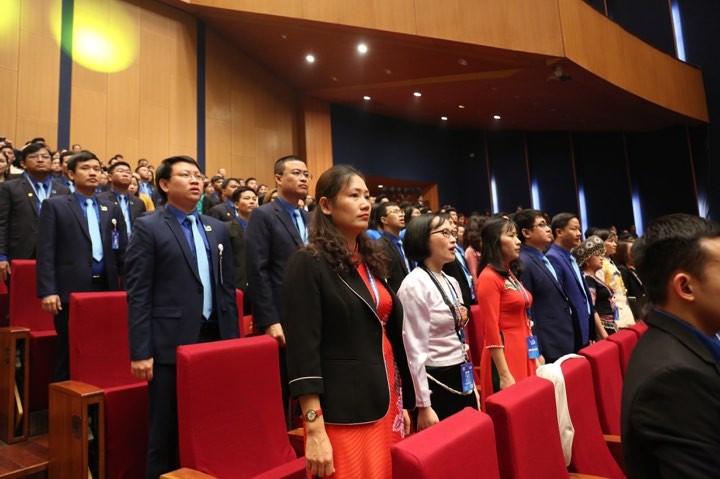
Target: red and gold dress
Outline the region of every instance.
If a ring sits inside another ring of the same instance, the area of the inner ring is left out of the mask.
[[[481,395],[483,411],[485,406],[485,399],[495,391],[493,385],[493,364],[491,356],[491,348],[503,348],[508,368],[516,382],[535,374],[538,366],[536,359],[529,359],[527,341],[527,337],[532,334],[527,312],[532,302],[532,296],[514,277],[504,278],[490,267],[486,266],[479,276],[476,285],[476,295],[478,302],[479,318],[483,326],[485,337],[481,360]]]
[[[386,335],[385,326],[393,307],[392,298],[381,282],[376,281],[376,287],[379,298],[377,313],[383,325],[383,349],[390,394],[390,406],[385,416],[376,422],[360,425],[346,425],[326,424],[325,428],[332,446],[335,474],[331,477],[339,479],[350,478],[392,478],[390,447],[401,440],[404,432],[403,411],[400,376],[396,370],[392,346]],[[361,262],[357,270],[374,299],[374,290],[370,285],[370,281],[366,267]]]

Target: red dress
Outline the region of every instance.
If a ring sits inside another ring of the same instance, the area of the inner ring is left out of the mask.
[[[392,298],[380,281],[376,281],[377,290],[380,297],[377,313],[383,325],[383,348],[390,394],[390,403],[388,411],[382,419],[372,423],[360,425],[342,425],[326,424],[325,428],[332,446],[335,474],[331,477],[339,479],[348,478],[392,478],[390,447],[401,440],[404,430],[400,374],[396,372],[392,347],[386,335],[385,325],[392,309]],[[357,270],[374,298],[373,290],[370,285],[368,274],[364,264],[360,264]]]
[[[491,355],[491,348],[503,347],[506,360],[509,370],[516,382],[536,374],[537,360],[528,358],[527,337],[532,335],[527,311],[532,303],[532,295],[513,277],[505,279],[487,265],[479,275],[476,285],[476,295],[478,302],[479,318],[483,325],[485,337],[481,360],[481,396],[483,410],[485,406],[485,400],[493,391],[493,365]]]

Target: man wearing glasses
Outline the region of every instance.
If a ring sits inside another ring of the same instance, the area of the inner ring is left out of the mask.
[[[384,247],[390,258],[389,276],[387,279],[388,285],[397,293],[403,280],[409,272],[409,264],[405,255],[402,241],[400,238],[400,232],[405,226],[404,211],[394,202],[384,202],[379,205],[377,214],[383,233],[379,240]]]
[[[31,143],[22,152],[21,163],[26,171],[19,177],[0,184],[0,280],[6,281],[10,273],[10,261],[14,259],[35,259],[40,210],[45,199],[59,195],[70,194],[70,190],[65,186],[53,181],[50,173],[52,160],[49,148],[44,143]]]
[[[111,187],[109,191],[98,194],[98,198],[107,200],[112,202],[119,206],[125,219],[126,229],[129,237],[132,232],[132,223],[147,210],[142,200],[135,196],[128,193],[128,189],[130,185],[132,177],[132,171],[130,165],[124,161],[116,161],[108,170]]]

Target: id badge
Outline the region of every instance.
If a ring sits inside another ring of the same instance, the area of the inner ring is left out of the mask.
[[[111,233],[111,245],[113,250],[118,250],[120,246],[120,235],[118,231],[116,230],[112,230]]]
[[[466,362],[461,365],[461,371],[462,393],[468,393],[474,389],[475,383],[474,385],[473,370],[472,363]]]
[[[540,354],[537,336],[531,335],[526,338],[527,342],[528,351],[528,355],[529,359],[535,359],[539,358]]]

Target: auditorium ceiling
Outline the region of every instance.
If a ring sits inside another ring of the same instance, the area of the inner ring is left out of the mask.
[[[638,97],[608,82],[566,59],[562,58],[334,24],[191,5],[179,0],[162,0],[202,19],[206,25],[259,64],[303,94],[336,104],[410,121],[459,128],[493,130],[601,130],[648,131],[679,124],[698,125],[698,121]],[[365,55],[358,52],[357,46],[362,43],[368,47]],[[315,56],[312,64],[306,60],[307,54]]]

